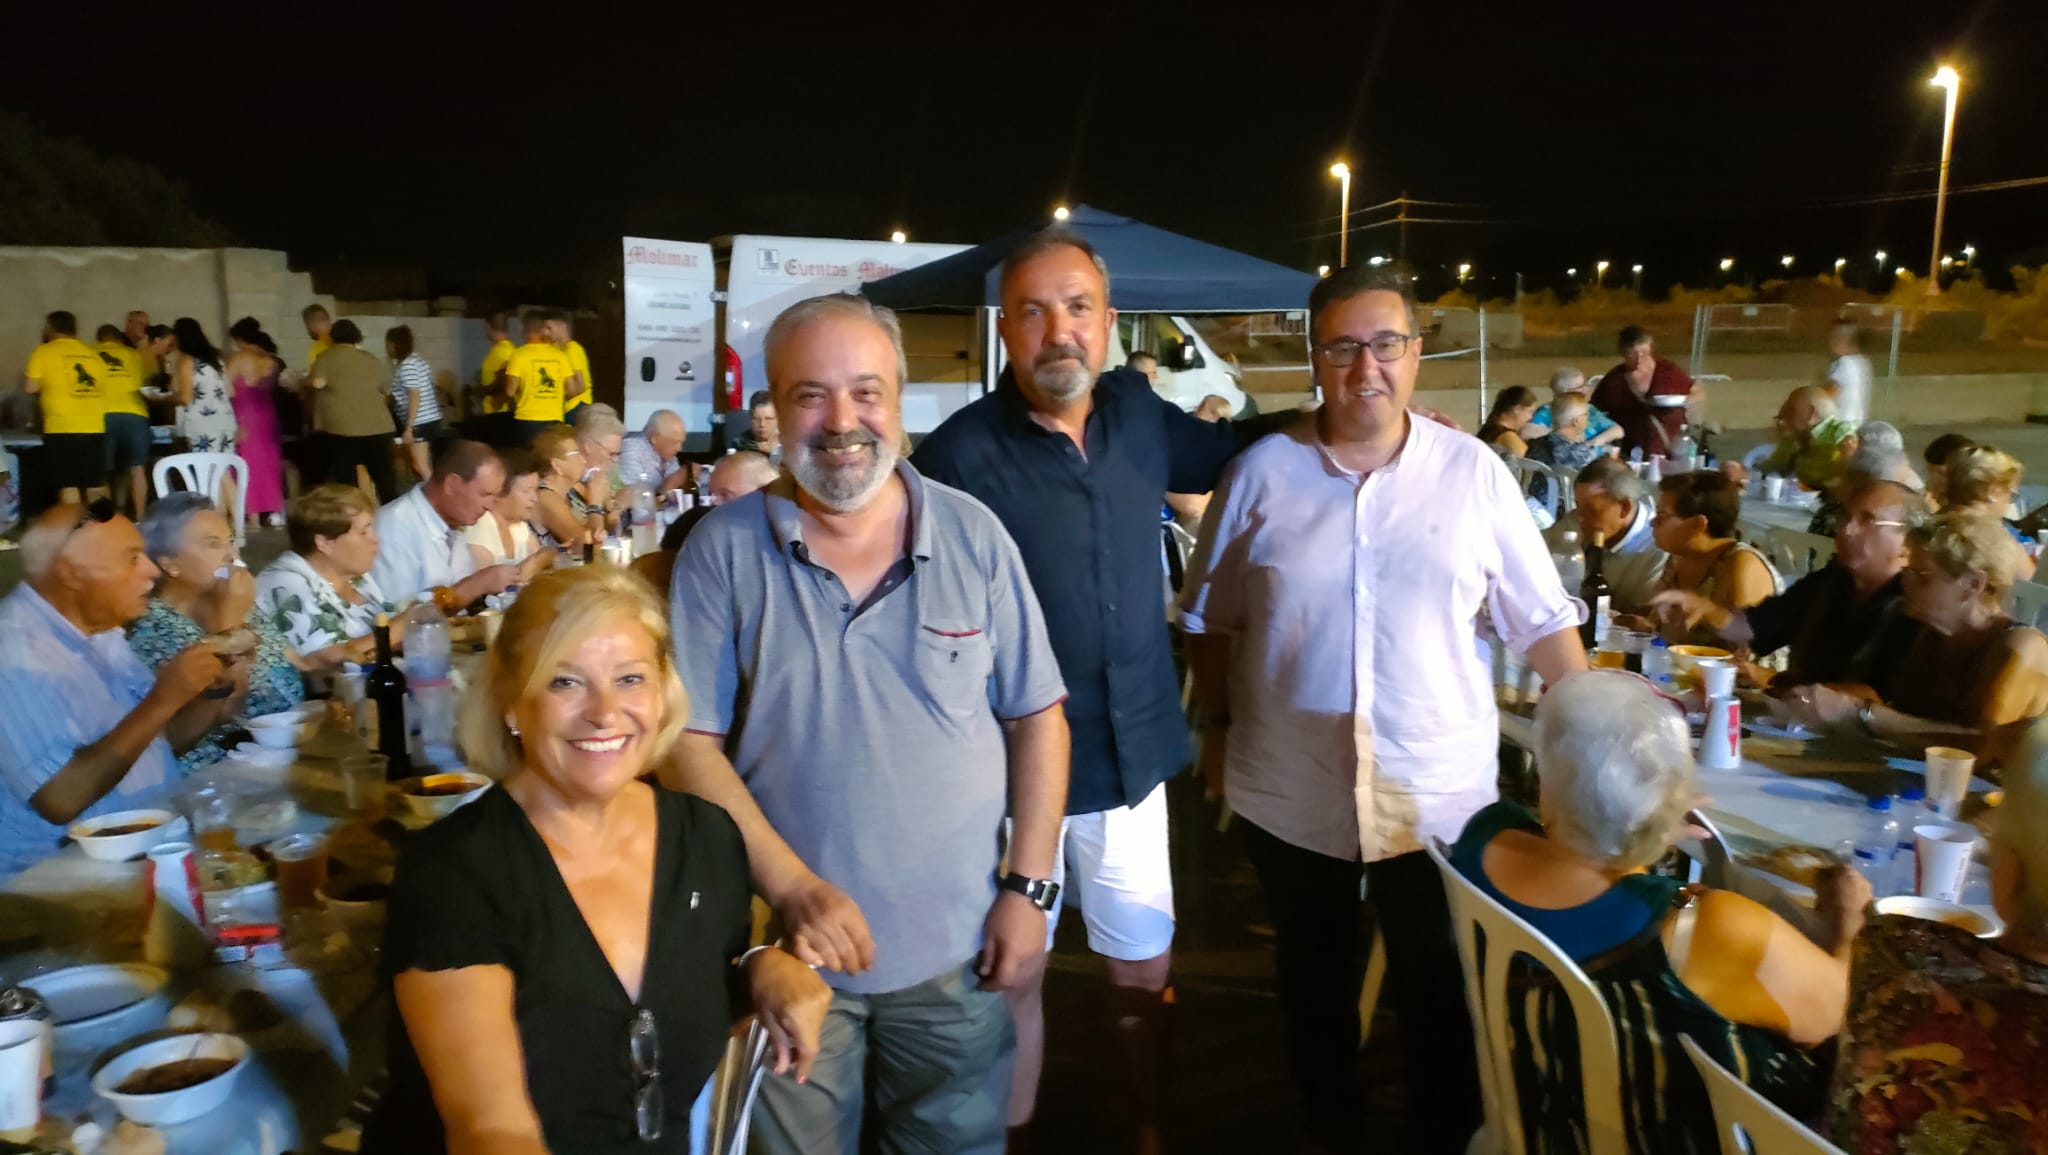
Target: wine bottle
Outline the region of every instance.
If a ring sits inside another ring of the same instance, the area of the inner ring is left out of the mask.
[[[1581,640],[1586,649],[1592,650],[1604,635],[1611,616],[1611,589],[1603,574],[1605,536],[1597,533],[1592,535],[1584,550],[1585,560],[1585,575],[1580,584],[1579,595],[1587,610],[1587,620],[1580,625]]]
[[[370,737],[374,750],[387,758],[387,778],[393,780],[409,777],[411,772],[405,707],[408,681],[394,663],[389,615],[380,614],[375,617],[373,628],[377,658],[365,678],[365,703],[372,716],[365,730]]]

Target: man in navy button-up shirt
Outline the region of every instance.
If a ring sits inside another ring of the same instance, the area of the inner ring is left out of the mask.
[[[1159,1043],[1174,926],[1163,783],[1189,761],[1187,730],[1166,627],[1160,545],[1161,508],[1165,493],[1207,493],[1241,444],[1241,431],[1228,423],[1205,423],[1154,394],[1143,374],[1128,370],[1101,372],[1116,314],[1108,304],[1108,271],[1082,238],[1053,228],[1013,250],[1002,271],[1000,328],[1011,362],[994,391],[955,414],[924,441],[912,460],[925,475],[968,492],[990,506],[1016,541],[1041,603],[1066,689],[1073,759],[1058,876],[1084,912],[1091,948],[1108,960],[1114,1022],[1128,1044],[1143,1150],[1157,1142]],[[1030,1120],[1044,1050],[1039,983],[1012,994],[1019,1039],[1011,1124]]]

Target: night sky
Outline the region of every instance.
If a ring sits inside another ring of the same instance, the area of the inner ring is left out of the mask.
[[[1932,201],[1790,212],[1813,202],[1933,188],[1942,96],[1926,82],[1940,60],[1964,72],[1952,181],[1957,186],[2048,175],[2048,4],[2037,0],[1841,4],[1785,0],[1774,3],[839,5],[830,16],[787,5],[552,5],[553,26],[516,21],[508,8],[285,9],[183,16],[120,66],[78,64],[113,43],[94,17],[58,5],[9,13],[15,36],[73,38],[83,54],[12,52],[5,102],[54,132],[155,164],[190,185],[195,205],[249,245],[290,249],[295,264],[424,267],[442,288],[543,281],[614,260],[623,233],[690,239],[755,232],[975,241],[1080,200],[1306,269],[1336,257],[1337,185],[1324,171],[1341,154],[1356,170],[1355,208],[1398,194],[1478,207],[1414,212],[1510,223],[1412,228],[1409,255],[1424,267],[1472,260],[1484,275],[1524,270],[1533,289],[1597,258],[1646,264],[1648,285],[1710,282],[1722,255],[1756,268],[1789,251],[1807,272],[1884,246],[1895,264],[1925,267]],[[1952,198],[1947,248],[1973,242],[1993,266],[2010,255],[2048,259],[2048,185]],[[1355,252],[1392,251],[1393,229],[1354,232]]]

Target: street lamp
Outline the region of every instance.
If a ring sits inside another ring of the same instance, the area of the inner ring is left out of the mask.
[[[1787,254],[1781,257],[1781,264],[1788,272],[1793,265],[1795,260],[1795,256]]]
[[[1948,185],[1953,134],[1961,78],[1952,66],[1940,66],[1929,85],[1945,89],[1944,127],[1930,263],[1929,295],[1938,294],[1941,238],[1945,212],[1945,202]]]
[[[1053,220],[1060,222],[1066,222],[1070,217],[1070,211],[1063,203],[1056,206],[1053,212]]]
[[[1331,273],[1331,268],[1328,264],[1323,264],[1318,266],[1318,276],[1325,278]]]
[[[1351,181],[1351,171],[1346,163],[1338,162],[1330,165],[1329,174],[1340,181],[1340,254],[1339,267],[1348,266],[1349,200]]]
[[[1596,261],[1595,270],[1596,268],[1595,285],[1597,286],[1601,285],[1605,273],[1611,263],[1605,260]]]
[[[903,244],[907,242],[907,234],[902,230],[898,229],[893,231],[890,235],[890,242],[897,244]]]
[[[1952,256],[1944,255],[1939,258],[1939,267],[1945,269],[1949,268],[1956,262]]]
[[[1736,260],[1732,257],[1722,258],[1718,265],[1721,272],[1726,273],[1731,272]]]
[[[1577,267],[1571,267],[1567,269],[1567,276],[1575,278],[1577,274]]]
[[[1457,268],[1457,274],[1458,282],[1462,285],[1467,279],[1472,268],[1471,263],[1460,263]]]
[[[1838,258],[1834,261],[1834,272],[1838,278],[1841,274],[1843,269],[1847,262],[1847,258]]]
[[[1641,294],[1641,284],[1644,267],[1641,263],[1632,264],[1633,291],[1639,298]]]
[[[1388,258],[1380,255],[1376,255],[1369,258],[1368,263],[1370,267],[1379,267],[1387,263]]]
[[[1874,253],[1876,266],[1881,270],[1885,263],[1888,255],[1885,250],[1878,250]]]
[[[1976,251],[1973,245],[1965,245],[1962,250],[1963,256],[1963,263],[1966,267],[1973,263]]]

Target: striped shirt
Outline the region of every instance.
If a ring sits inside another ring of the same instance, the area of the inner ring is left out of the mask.
[[[156,680],[130,648],[122,630],[107,630],[88,637],[25,583],[0,601],[0,636],[8,640],[0,650],[0,878],[18,872],[56,849],[65,828],[48,823],[30,806],[30,799],[84,747],[103,738],[144,700]],[[170,784],[177,778],[175,756],[161,735],[150,742],[117,786],[79,816],[88,817],[134,807],[136,795]]]
[[[397,366],[394,376],[394,386],[391,396],[394,413],[402,430],[405,424],[410,392],[419,395],[418,411],[413,421],[414,426],[426,425],[441,420],[442,414],[431,368],[423,357],[416,353],[408,356]]]

